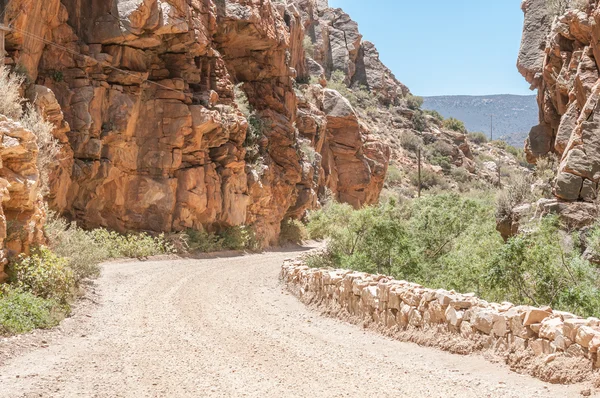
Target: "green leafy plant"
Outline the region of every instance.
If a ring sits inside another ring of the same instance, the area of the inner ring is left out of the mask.
[[[421,97],[410,94],[406,96],[406,103],[408,108],[412,110],[420,110],[422,105],[423,105],[424,99]]]
[[[455,118],[450,117],[450,118],[444,120],[442,124],[444,128],[466,134],[467,130],[463,122]]]
[[[0,287],[0,335],[10,335],[29,332],[34,329],[41,328],[49,328],[55,326],[67,314],[67,309],[63,306],[53,299],[46,299],[36,296],[32,293],[21,288],[8,285],[4,285]]]
[[[279,242],[281,245],[290,244],[302,244],[308,237],[308,233],[305,226],[301,221],[292,219],[284,219],[281,224],[281,229],[279,238]]]
[[[473,132],[468,134],[468,136],[469,140],[476,144],[481,144],[489,142],[487,137],[484,133],[480,132]]]
[[[72,270],[68,266],[67,260],[58,256],[49,250],[47,247],[42,246],[33,251],[30,256],[26,256],[22,255],[9,266],[9,275],[11,283],[18,287],[25,289],[37,296],[47,299],[53,299],[61,303],[66,304],[72,296],[74,291],[75,281]]]

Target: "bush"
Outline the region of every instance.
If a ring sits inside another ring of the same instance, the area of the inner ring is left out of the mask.
[[[460,183],[465,183],[471,180],[471,175],[465,168],[461,167],[457,167],[457,168],[452,169],[450,174],[454,180]]]
[[[254,234],[254,232],[249,226],[235,226],[231,227],[228,227],[219,234],[222,240],[223,248],[227,250],[254,250],[258,249],[258,243]]]
[[[173,249],[166,239],[163,233],[155,237],[149,235],[145,233],[134,233],[122,235],[114,231],[110,231],[100,228],[89,232],[95,243],[106,250],[109,258],[144,258],[156,255],[172,253]]]
[[[378,103],[377,97],[369,91],[366,87],[358,85],[351,89],[346,85],[347,78],[343,71],[339,70],[333,71],[327,84],[327,87],[337,91],[349,101],[352,106],[356,108],[358,107],[365,109],[377,107]]]
[[[309,256],[307,263],[313,267],[341,267],[373,273],[384,272],[399,279],[407,279],[432,288],[454,289],[461,292],[474,292],[486,300],[511,301],[517,304],[550,305],[554,308],[571,311],[584,316],[596,316],[600,314],[600,275],[590,263],[584,260],[574,243],[576,239],[560,231],[557,217],[547,217],[528,227],[529,232],[512,238],[505,244],[496,229],[493,202],[488,196],[469,198],[455,194],[429,195],[400,205],[392,203],[356,210],[347,205],[333,203],[311,214],[308,228],[311,233],[329,239],[328,252]],[[590,245],[600,246],[600,231],[591,233]]]
[[[498,193],[496,203],[496,219],[502,219],[511,218],[513,213],[513,209],[517,206],[532,199],[531,184],[528,176],[518,175],[513,179],[512,184],[511,184],[503,190]]]
[[[444,121],[444,118],[438,111],[434,110],[424,110],[423,112],[426,114],[431,116],[434,117],[437,121],[442,122]]]
[[[66,259],[59,257],[47,248],[43,246],[32,252],[29,257],[21,256],[9,266],[9,275],[11,283],[20,288],[23,288],[37,296],[46,299],[52,299],[64,304],[68,302],[74,291],[75,279]]]
[[[97,277],[100,272],[99,263],[112,258],[143,258],[155,255],[165,254],[174,252],[174,247],[163,234],[154,237],[145,233],[122,235],[116,232],[107,230],[102,228],[89,231],[84,230],[73,223],[69,223],[50,211],[45,228],[46,235],[49,241],[51,249],[58,255],[64,258],[69,268],[73,270],[77,283],[83,279]]]
[[[400,145],[405,149],[416,153],[417,149],[421,148],[423,145],[423,140],[416,134],[409,130],[405,130],[400,134],[399,139]]]
[[[598,315],[600,302],[600,278],[596,269],[579,255],[572,246],[567,245],[560,231],[558,217],[550,216],[541,220],[532,232],[511,238],[494,257],[486,282],[494,292],[493,296],[519,303],[535,305],[547,305],[576,313],[583,316]]]
[[[56,164],[60,151],[60,142],[53,136],[54,124],[44,120],[43,116],[30,104],[28,104],[25,112],[21,118],[20,121],[24,127],[34,133],[36,137],[36,142],[39,149],[37,161],[38,169],[40,173],[41,189],[42,194],[49,193],[49,170]]]
[[[10,73],[8,68],[4,66],[0,66],[0,91],[2,94],[0,97],[0,114],[4,115],[15,120],[19,120],[23,113],[22,105],[23,101],[20,93],[20,89],[26,78],[15,73]]]
[[[515,157],[518,158],[523,151],[518,149],[502,140],[495,140],[491,143],[495,146],[506,151]]]
[[[386,183],[390,185],[397,185],[402,181],[403,173],[401,169],[400,169],[396,166],[392,164],[388,166],[388,170],[386,176]]]
[[[308,233],[305,226],[300,220],[287,219],[282,221],[281,226],[281,230],[279,240],[280,245],[293,244],[302,244],[308,237]]]
[[[455,147],[451,144],[445,141],[441,140],[437,140],[427,147],[430,149],[431,156],[435,157],[437,156],[448,157],[452,157],[456,152]]]
[[[455,118],[450,117],[450,118],[444,120],[443,123],[443,127],[447,129],[459,132],[466,134],[467,130],[463,122]]]
[[[489,142],[487,137],[484,133],[480,132],[472,132],[474,133],[469,133],[468,136],[469,140],[477,144],[481,144]]]
[[[10,335],[14,334],[25,333],[37,328],[49,328],[55,326],[63,318],[66,313],[65,307],[60,305],[56,300],[37,297],[32,293],[9,285],[0,286],[0,335]]]
[[[310,58],[314,58],[314,54],[315,48],[311,38],[307,35],[306,34],[303,40],[303,47],[306,53]]]
[[[422,97],[416,96],[409,94],[406,98],[407,107],[412,110],[420,110],[422,105],[423,105],[424,100]]]
[[[430,189],[436,187],[446,187],[446,182],[444,179],[444,177],[431,170],[426,168],[422,168],[421,173],[421,187],[424,189]],[[409,179],[412,185],[416,187],[418,186],[418,171],[416,170],[409,174]]]
[[[309,163],[314,164],[315,162],[319,157],[319,156],[315,149],[311,144],[311,140],[309,140],[304,139],[300,141],[300,145],[299,146],[301,158],[302,158],[308,161]]]
[[[239,110],[247,117],[252,113],[252,108],[250,104],[247,96],[243,89],[243,83],[239,83],[234,88],[234,100],[237,105]]]
[[[91,233],[80,228],[74,223],[69,223],[52,212],[49,212],[47,221],[45,227],[45,232],[52,250],[59,256],[65,258],[68,263],[69,268],[73,270],[76,280],[80,281],[87,278],[94,278],[99,276],[100,272],[99,264],[110,257],[107,249],[96,242]]]
[[[332,268],[337,267],[333,260],[329,251],[325,250],[326,251],[320,251],[310,252],[304,256],[303,260],[305,261],[306,265],[312,268]]]
[[[426,131],[427,127],[427,122],[423,112],[419,110],[416,110],[412,118],[412,121],[414,129],[420,132]]]
[[[191,253],[198,252],[205,253],[216,252],[224,250],[255,250],[259,249],[257,241],[253,231],[248,226],[239,226],[235,227],[230,227],[217,234],[218,233],[207,232],[203,230],[190,229],[186,230],[181,239],[185,242],[184,244],[186,251]]]
[[[2,94],[0,97],[0,114],[4,115],[16,121],[20,121],[24,128],[28,129],[36,135],[36,140],[39,150],[37,161],[38,170],[40,171],[42,194],[48,193],[48,173],[52,165],[56,163],[60,148],[59,142],[54,137],[52,133],[54,127],[52,123],[47,122],[32,104],[27,104],[24,112],[23,107],[24,100],[21,96],[20,89],[26,78],[22,75],[15,72],[9,73],[8,67],[0,66],[0,91]]]

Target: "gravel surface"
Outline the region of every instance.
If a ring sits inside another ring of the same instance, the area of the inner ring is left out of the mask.
[[[578,397],[584,387],[550,385],[533,378],[513,373],[505,365],[492,363],[478,355],[462,356],[392,340],[361,328],[322,316],[304,306],[279,283],[278,275],[283,259],[298,254],[289,250],[253,255],[199,260],[177,259],[141,262],[131,261],[105,264],[103,274],[74,312],[59,328],[0,341],[0,397],[358,397]]]

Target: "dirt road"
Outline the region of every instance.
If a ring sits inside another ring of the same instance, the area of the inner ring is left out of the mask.
[[[103,276],[96,283],[95,303],[83,304],[59,329],[0,342],[0,397],[362,397],[578,397],[583,387],[550,385],[529,377],[512,373],[503,365],[491,363],[479,356],[457,356],[433,349],[391,340],[349,324],[323,317],[308,309],[280,285],[278,275],[282,260],[297,254],[289,251],[209,260],[177,260],[113,263],[105,265]]]

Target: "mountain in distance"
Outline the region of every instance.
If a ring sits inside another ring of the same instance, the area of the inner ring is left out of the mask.
[[[491,116],[493,114],[493,139],[503,139],[510,144],[518,148],[522,148],[531,128],[538,124],[538,116],[539,110],[535,95],[522,96],[518,95],[490,95],[488,96],[440,96],[424,97],[423,109],[436,111],[446,118],[453,117],[463,121],[469,132],[483,132],[490,138]]]

